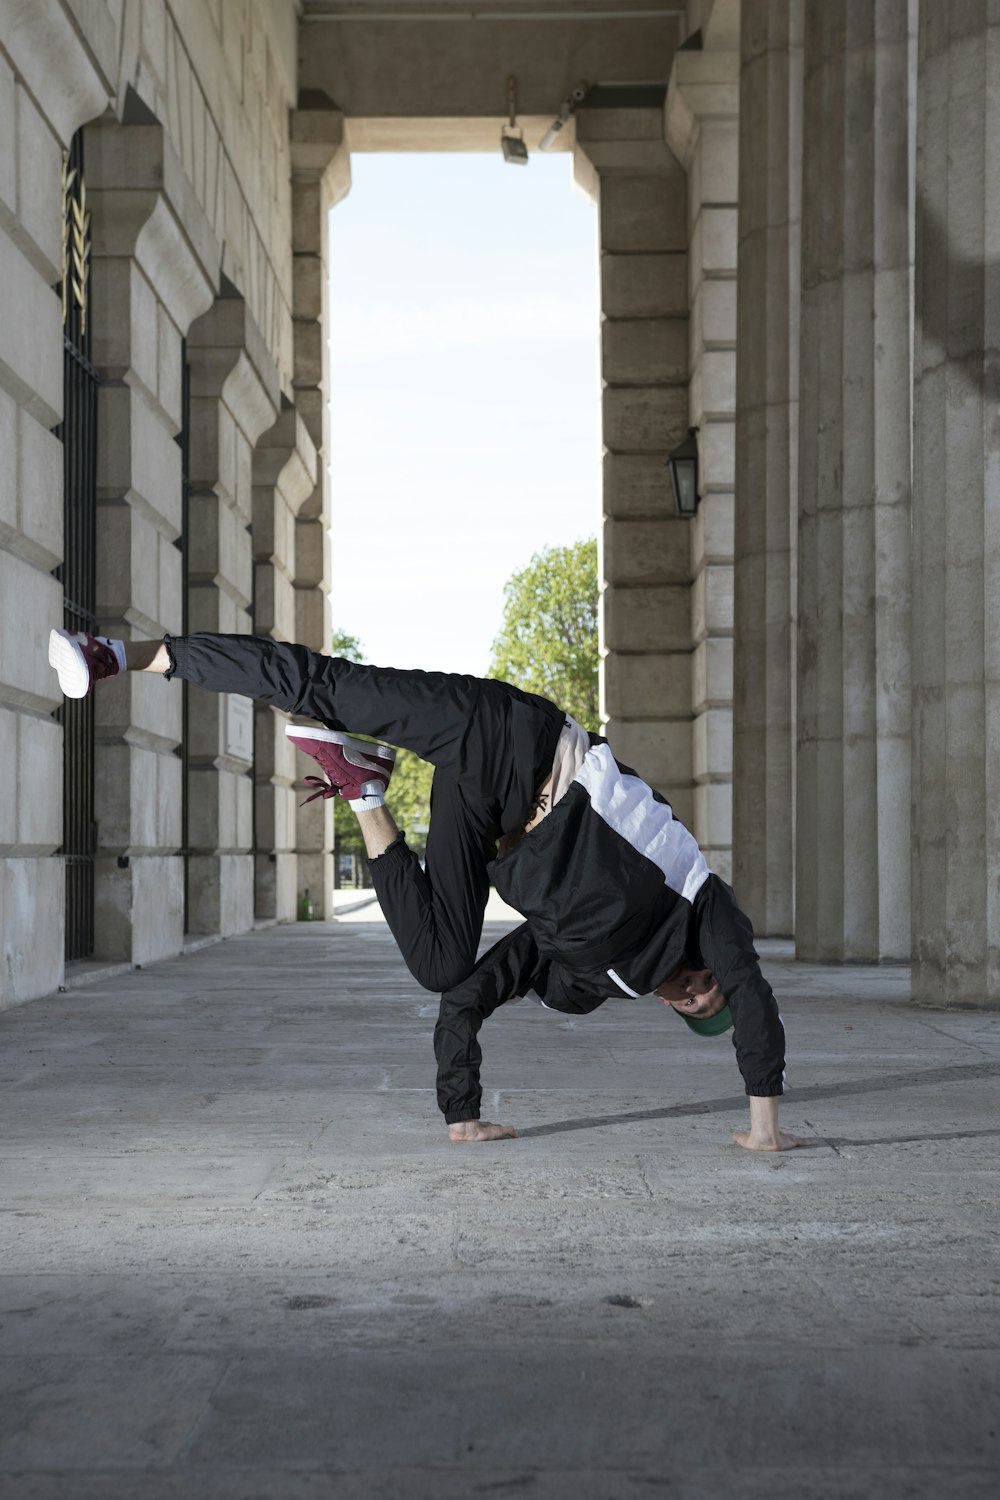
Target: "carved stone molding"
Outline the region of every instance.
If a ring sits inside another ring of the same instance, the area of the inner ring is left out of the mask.
[[[217,297],[209,310],[193,322],[188,332],[187,342],[192,371],[192,397],[215,397],[224,402],[252,445],[266,429],[275,423],[280,410],[280,374],[244,299],[240,297]]]
[[[701,120],[709,119],[736,119],[739,111],[739,82],[740,60],[738,50],[727,51],[678,52],[673,59],[665,108],[665,134],[667,143],[679,161],[689,170]]]
[[[124,125],[106,118],[88,127],[86,140],[88,180],[94,219],[94,256],[135,257],[181,333],[185,333],[194,319],[209,309],[218,287],[222,250],[162,126],[158,124]]]
[[[280,489],[293,513],[297,513],[302,505],[314,492],[317,482],[317,451],[304,422],[293,407],[283,411],[271,429],[259,438],[253,457],[253,483],[255,488],[269,486]]]
[[[46,116],[64,145],[68,146],[76,130],[105,111],[113,99],[117,69],[117,26],[103,0],[93,0],[86,6],[86,47],[82,46],[70,12],[76,7],[57,0],[4,0],[0,8],[0,27],[4,47],[17,71],[36,99],[43,100]]]
[[[313,180],[322,184],[324,206],[329,210],[346,196],[351,187],[350,157],[345,135],[345,122],[341,112],[333,109],[300,110],[290,112],[290,146],[293,180],[304,181]]]

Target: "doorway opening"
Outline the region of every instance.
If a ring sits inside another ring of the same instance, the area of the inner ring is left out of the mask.
[[[532,156],[527,167],[514,170],[496,154],[353,154],[351,192],[332,212],[329,243],[330,451],[333,538],[332,589],[334,626],[360,640],[368,659],[402,667],[424,667],[485,675],[501,619],[504,583],[539,550],[597,535],[601,513],[600,318],[597,213],[591,201],[573,187],[571,155]]]

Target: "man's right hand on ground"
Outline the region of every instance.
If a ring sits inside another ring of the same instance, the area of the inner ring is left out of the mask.
[[[783,1133],[778,1128],[779,1097],[749,1096],[750,1128],[749,1132],[733,1132],[732,1142],[745,1149],[757,1151],[775,1152],[804,1147],[818,1146],[817,1140],[801,1138]]]
[[[517,1133],[513,1126],[495,1124],[487,1121],[477,1120],[452,1123],[448,1128],[449,1141],[456,1143],[493,1141],[505,1138],[515,1138]]]

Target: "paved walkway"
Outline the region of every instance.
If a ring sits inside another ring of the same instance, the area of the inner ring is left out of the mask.
[[[1000,1327],[997,1316],[1000,1016],[910,1009],[905,970],[813,969],[768,953],[789,1036],[788,1127],[823,1138],[815,1152],[750,1157],[726,1143],[746,1113],[729,1040],[697,1040],[654,1001],[616,1001],[577,1021],[522,1003],[497,1013],[484,1032],[488,1113],[518,1125],[521,1139],[489,1147],[449,1146],[434,1105],[430,1036],[437,1003],[408,979],[382,922],[369,919],[264,931],[0,1015],[0,1498],[10,1500],[471,1500],[629,1500],[633,1497],[970,1497],[994,1498],[1000,1478]]]

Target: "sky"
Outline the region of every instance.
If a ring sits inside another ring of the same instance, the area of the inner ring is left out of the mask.
[[[540,549],[596,534],[600,517],[601,469],[597,210],[572,184],[571,155],[533,156],[526,167],[508,165],[496,154],[352,154],[352,191],[332,212],[330,227],[332,614],[334,626],[360,638],[367,658],[381,664],[484,674],[502,616],[504,583]]]

